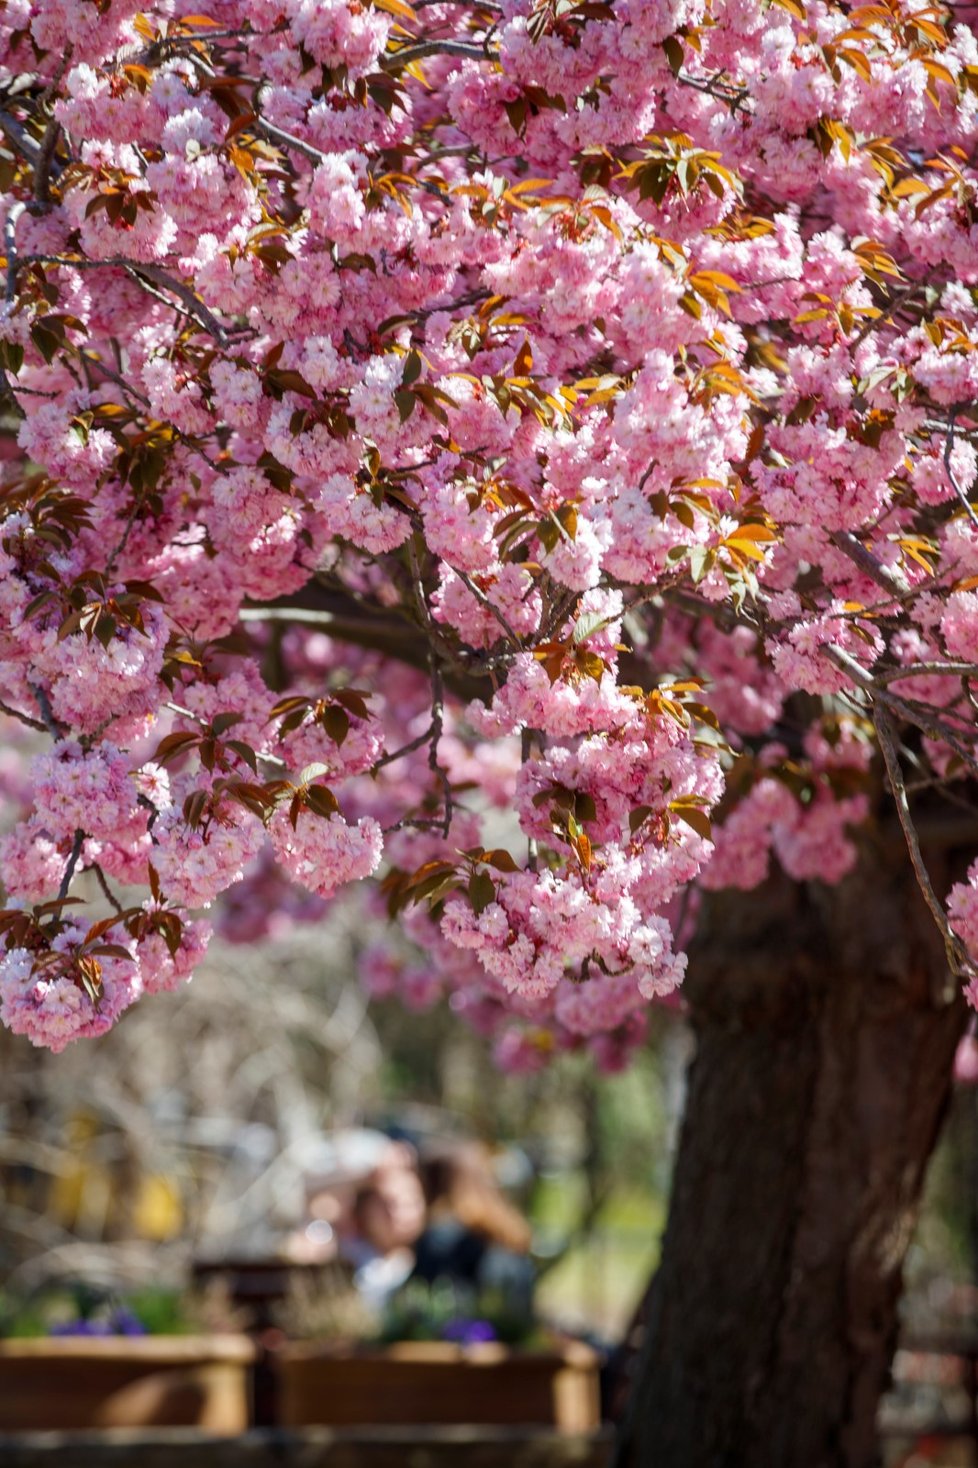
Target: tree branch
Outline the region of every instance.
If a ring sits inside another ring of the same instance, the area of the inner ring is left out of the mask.
[[[434,734],[434,726],[430,723],[428,728],[421,734],[396,750],[388,753],[379,758],[371,768],[370,773],[375,774],[382,768],[402,758],[427,744]]]
[[[974,750],[962,742],[941,716],[930,706],[899,696],[883,686],[851,656],[835,645],[827,644],[820,649],[821,654],[848,677],[876,703],[883,703],[931,737],[944,742],[960,756],[967,767],[978,773],[978,763]]]
[[[52,172],[61,173],[60,165],[55,170],[55,152],[62,130],[59,122],[52,116],[49,120],[39,147],[34,168],[33,188],[35,204],[39,210],[47,211],[51,206],[50,189]],[[52,100],[71,61],[74,45],[69,42],[55,72],[38,105],[39,112]]]
[[[63,731],[54,716],[46,691],[38,684],[28,683],[28,686],[38,705],[45,729],[56,740],[60,740],[63,736]]]
[[[945,469],[948,479],[974,527],[978,528],[978,514],[970,502],[964,489],[957,479],[952,468],[951,461],[954,446],[955,426],[956,415],[959,410],[959,405],[954,404],[948,411],[947,429],[943,459]]]
[[[93,873],[104,895],[117,914],[122,915],[125,910],[110,889],[102,867],[98,862],[93,862],[84,869]]]
[[[253,125],[255,131],[260,133],[270,140],[298,152],[312,162],[321,164],[327,157],[322,151],[275,124],[268,121],[261,113],[261,95],[264,89],[261,85],[257,90],[254,99],[254,111],[255,115]]]
[[[467,573],[455,567],[451,566],[446,562],[446,566],[453,572],[474,597],[494,618],[517,650],[522,650],[522,642],[503,613],[477,585]]]
[[[885,669],[873,675],[876,683],[885,684],[905,678],[923,676],[945,676],[978,677],[978,664],[966,662],[947,661],[949,662],[922,662],[905,668]]]
[[[8,304],[12,303],[16,294],[17,275],[20,263],[17,253],[16,236],[16,228],[18,220],[26,208],[26,203],[19,201],[12,205],[7,214],[4,226],[4,247],[6,258],[6,276],[5,299]]]
[[[441,785],[444,803],[444,815],[442,825],[442,833],[447,840],[451,827],[454,811],[454,804],[450,780],[447,772],[439,761],[439,747],[443,729],[444,707],[444,692],[442,676],[433,647],[429,652],[431,677],[432,713],[430,729],[429,767]]]
[[[943,939],[949,967],[954,976],[967,978],[973,976],[974,968],[963,944],[952,931],[945,910],[935,894],[920,848],[916,830],[914,826],[902,774],[893,726],[888,711],[883,703],[877,703],[874,710],[874,722],[891,790],[918,885]]]
[[[159,266],[125,257],[114,256],[99,260],[35,253],[24,257],[20,263],[35,263],[50,264],[76,269],[121,268],[143,289],[153,296],[157,293],[147,287],[147,282],[173,294],[183,304],[184,312],[223,347],[231,345],[226,331],[207,306],[197,296],[189,286],[175,279]],[[172,307],[172,303],[163,298],[166,305]]]
[[[147,280],[176,296],[183,304],[187,314],[194,320],[223,347],[228,347],[229,341],[226,332],[209,309],[196,295],[190,287],[174,279],[158,266],[136,262],[127,267],[127,273],[141,285]]]
[[[41,150],[41,146],[36,139],[31,136],[21,123],[4,110],[0,109],[0,128],[12,149],[18,152],[35,167]]]
[[[29,727],[42,732],[46,732],[46,724],[16,709],[0,699],[0,712],[19,721]]]
[[[531,757],[534,737],[534,731],[525,726],[521,734],[521,764],[526,765]],[[527,869],[532,872],[536,872],[538,868],[539,849],[537,839],[532,836],[527,837]]]
[[[61,882],[58,894],[58,901],[63,900],[67,895],[80,856],[86,833],[80,828],[76,828],[72,846]]]
[[[496,60],[495,54],[479,44],[444,39],[423,41],[412,46],[406,46],[384,58],[387,63],[400,65],[438,55],[446,55],[478,60]]]
[[[883,589],[898,597],[904,596],[909,588],[905,579],[897,572],[886,566],[873,555],[852,532],[836,531],[831,534],[831,542],[858,567],[861,571]]]

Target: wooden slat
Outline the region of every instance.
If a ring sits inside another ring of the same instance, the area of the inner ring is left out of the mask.
[[[0,1435],[0,1465],[4,1468],[136,1468],[236,1468],[462,1468],[603,1468],[607,1468],[611,1441],[610,1429],[593,1434],[570,1435],[538,1430],[446,1427],[435,1429],[394,1428],[336,1432],[313,1428],[302,1432],[256,1431],[232,1439],[210,1439],[199,1433],[178,1429],[150,1433],[54,1434]]]

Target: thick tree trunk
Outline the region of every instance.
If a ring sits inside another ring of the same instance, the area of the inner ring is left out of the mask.
[[[834,891],[773,883],[752,898],[711,902],[706,939],[692,958],[687,994],[697,1041],[661,1265],[650,1298],[646,1340],[616,1460],[618,1468],[867,1468],[875,1462],[875,1416],[895,1343],[901,1275],[926,1169],[948,1102],[954,1051],[965,1024],[964,1004],[947,983],[941,947],[907,878],[905,858],[876,853],[853,879]]]

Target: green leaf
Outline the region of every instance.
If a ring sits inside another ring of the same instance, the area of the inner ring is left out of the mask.
[[[422,360],[417,350],[411,350],[406,357],[402,374],[401,384],[403,388],[408,388],[420,377],[422,369]]]
[[[473,874],[468,884],[468,897],[474,912],[480,915],[496,898],[496,887],[489,873],[484,870]]]
[[[2,347],[2,357],[7,370],[14,375],[18,374],[23,364],[24,358],[24,348],[20,343],[12,342],[5,342]]]
[[[336,798],[327,786],[316,785],[307,789],[305,793],[305,803],[312,812],[327,819],[339,811],[339,805]]]
[[[578,792],[574,801],[574,813],[577,821],[595,821],[597,814],[594,798],[588,792]]]
[[[671,35],[662,42],[662,48],[673,75],[678,76],[684,64],[684,49],[681,41],[677,35]]]
[[[300,785],[306,785],[319,778],[330,773],[329,766],[318,762],[306,766],[301,772],[299,778]]]
[[[437,870],[430,871],[421,881],[409,885],[400,905],[407,903],[417,903],[433,897],[436,901],[457,885],[457,875],[454,867],[446,863],[437,863]]]
[[[219,737],[225,733],[231,728],[242,721],[244,715],[236,712],[226,711],[216,715],[211,722],[211,726],[215,734]]]
[[[323,709],[318,721],[336,745],[341,747],[349,732],[350,718],[346,711],[336,704],[329,704]]]
[[[371,697],[370,693],[351,687],[336,689],[332,694],[334,701],[340,704],[351,713],[362,719],[367,719],[369,715],[366,700]]]
[[[592,612],[581,615],[575,624],[572,638],[573,644],[578,645],[596,632],[609,625],[612,619],[597,612]]]
[[[239,755],[251,769],[257,776],[257,758],[254,749],[244,741],[236,740],[231,740],[227,742],[229,748]]]
[[[689,555],[690,570],[694,584],[702,580],[713,568],[716,558],[715,550],[698,544],[691,549]]]
[[[681,800],[670,804],[670,811],[692,828],[698,835],[707,840],[712,840],[712,831],[710,819],[707,811],[700,806],[692,803],[687,804]]]
[[[607,666],[597,653],[579,649],[575,656],[576,664],[585,675],[600,683]]]
[[[394,394],[394,401],[398,411],[401,423],[407,422],[414,410],[416,399],[414,393],[408,389],[400,388]]]
[[[63,339],[36,323],[31,329],[31,336],[33,343],[44,359],[45,363],[50,364],[56,354],[64,344]]]

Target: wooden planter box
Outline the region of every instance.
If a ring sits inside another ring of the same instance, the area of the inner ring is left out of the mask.
[[[287,1427],[322,1425],[337,1427],[396,1424],[411,1425],[483,1424],[549,1426],[563,1432],[588,1432],[600,1426],[599,1361],[595,1351],[576,1341],[544,1351],[517,1351],[492,1342],[464,1347],[451,1344],[404,1342],[384,1349],[361,1350],[316,1344],[288,1345],[276,1354],[280,1423]]]
[[[250,1420],[251,1370],[256,1350],[246,1337],[229,1335],[173,1337],[68,1337],[0,1341],[0,1432],[151,1427],[193,1427],[219,1435],[245,1432]]]

